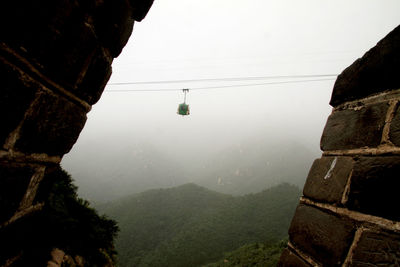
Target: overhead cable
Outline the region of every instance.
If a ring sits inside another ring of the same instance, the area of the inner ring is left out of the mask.
[[[288,75],[266,76],[259,76],[239,77],[217,78],[191,79],[183,80],[172,80],[150,81],[141,81],[125,82],[121,82],[109,83],[108,85],[112,86],[131,85],[159,84],[174,84],[178,83],[199,82],[208,82],[231,81],[246,81],[255,80],[278,79],[287,79],[310,78],[314,78],[333,77],[337,77],[339,74],[316,74],[312,75]]]
[[[320,81],[331,81],[336,79],[333,77],[331,78],[320,79],[296,80],[284,81],[266,82],[262,83],[240,84],[236,84],[215,86],[199,87],[191,87],[190,89],[191,91],[196,90],[223,89],[224,88],[245,87],[255,86],[268,85],[286,84],[297,83],[315,82]],[[166,88],[164,89],[123,89],[105,90],[105,92],[145,92],[166,91],[180,91],[183,89],[179,88],[180,89],[172,88]]]

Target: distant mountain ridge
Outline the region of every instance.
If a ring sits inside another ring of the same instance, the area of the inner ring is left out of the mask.
[[[245,143],[239,144],[220,152],[220,154],[206,162],[203,167],[203,171],[198,171],[199,176],[193,173],[195,182],[200,185],[219,192],[236,195],[241,195],[259,192],[261,188],[267,188],[285,182],[296,185],[302,188],[309,169],[313,161],[316,156],[304,146],[294,141],[287,141],[275,142],[272,140],[252,140]]]
[[[260,138],[249,139],[210,155],[193,155],[197,151],[187,151],[187,157],[179,160],[165,151],[151,144],[140,142],[123,145],[115,143],[98,144],[94,141],[87,144],[88,148],[94,148],[84,150],[86,154],[79,154],[72,158],[68,158],[65,163],[79,187],[79,193],[93,202],[101,203],[154,188],[168,188],[192,182],[212,190],[228,194],[239,195],[258,192],[263,189],[285,182],[302,187],[312,162],[318,155],[310,151],[304,145],[292,140],[284,140],[266,139]],[[114,154],[114,160],[110,163],[106,154],[99,154],[95,148],[99,146],[107,147],[107,154]]]
[[[298,187],[287,184],[282,184],[258,193],[237,197],[216,192],[194,184],[186,184],[175,188],[151,190],[102,205],[98,208],[114,219],[118,221],[121,231],[116,243],[121,267],[140,266],[198,266],[218,260],[223,257],[224,252],[228,252],[250,243],[282,240],[286,237],[289,224],[301,193]]]

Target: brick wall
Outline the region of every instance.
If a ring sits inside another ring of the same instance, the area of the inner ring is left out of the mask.
[[[288,248],[281,254],[280,266],[400,266],[400,210],[398,206],[400,202],[400,39],[400,25],[390,33],[374,47],[340,74],[335,84],[330,104],[334,107],[327,121],[321,140],[322,157],[315,160],[309,172],[300,201],[290,227]]]
[[[14,227],[19,220],[40,211],[44,204],[37,201],[35,197],[42,180],[60,170],[59,166],[62,156],[70,150],[77,139],[86,121],[86,114],[98,100],[111,74],[111,63],[121,52],[132,32],[134,21],[142,20],[152,4],[152,0],[89,0],[85,1],[71,0],[43,0],[39,1],[15,0],[0,2],[0,73],[1,77],[0,104],[0,221],[0,248],[0,266],[13,266],[21,254],[18,250],[17,237],[14,237],[14,242],[6,241],[4,235],[9,227]]]

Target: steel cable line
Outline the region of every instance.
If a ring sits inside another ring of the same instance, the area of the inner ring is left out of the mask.
[[[282,84],[299,83],[313,82],[322,81],[331,81],[336,79],[332,77],[333,78],[317,79],[300,80],[282,81],[271,82],[259,83],[244,84],[230,85],[211,86],[203,87],[198,87],[190,88],[191,91],[196,90],[220,89],[226,88],[243,87],[255,86],[268,85]],[[181,91],[182,89],[167,88],[165,89],[123,89],[105,90],[105,92],[145,92],[166,91]]]
[[[153,81],[146,81],[124,82],[120,82],[110,83],[107,85],[113,86],[130,85],[134,85],[157,84],[173,84],[177,83],[198,82],[207,82],[230,81],[244,81],[255,80],[278,79],[287,79],[308,78],[312,78],[333,77],[337,77],[339,74],[318,74],[314,75],[288,75],[266,76],[244,77],[217,78],[194,79],[180,80],[175,80]]]

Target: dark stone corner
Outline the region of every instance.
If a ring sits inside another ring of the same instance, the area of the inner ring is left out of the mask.
[[[400,77],[399,73],[400,63],[400,26],[398,26],[380,41],[361,58],[357,60],[339,75],[335,83],[330,103],[333,106],[337,106],[345,102],[363,98],[371,95],[390,90],[400,89]]]

